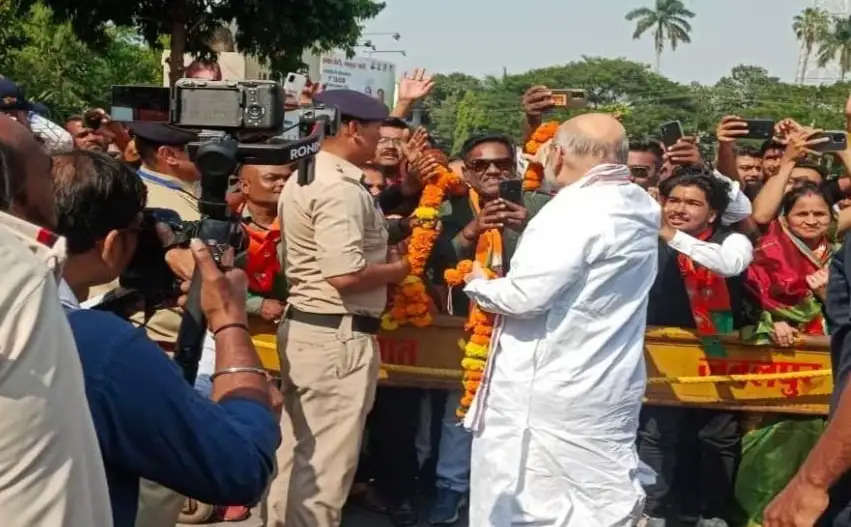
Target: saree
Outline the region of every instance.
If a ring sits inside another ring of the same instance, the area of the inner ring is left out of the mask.
[[[805,335],[823,335],[827,333],[821,302],[810,289],[805,278],[828,265],[834,249],[825,237],[814,252],[799,238],[790,231],[785,219],[781,217],[773,222],[755,250],[753,262],[747,271],[745,287],[751,298],[762,308],[757,325],[742,333],[745,339],[758,344],[771,344],[770,336],[775,322],[785,321]]]

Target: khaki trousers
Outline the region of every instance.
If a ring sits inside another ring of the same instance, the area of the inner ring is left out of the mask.
[[[339,329],[332,329],[286,320],[280,326],[278,336],[284,405],[281,421],[282,443],[277,453],[278,473],[271,485],[268,498],[268,525],[276,527],[335,527],[340,525],[342,508],[345,503],[356,471],[366,417],[373,405],[380,361],[377,339],[372,335],[351,331],[352,317],[345,317]]]
[[[176,492],[155,482],[140,478],[138,508],[134,527],[174,527],[178,520],[185,498]]]

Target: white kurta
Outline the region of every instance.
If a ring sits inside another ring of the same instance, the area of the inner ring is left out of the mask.
[[[636,429],[646,380],[643,346],[648,293],[656,276],[660,207],[641,188],[627,181],[626,167],[601,164],[581,180],[560,191],[529,224],[519,244],[506,277],[490,281],[474,280],[465,288],[468,295],[486,310],[503,315],[484,381],[465,424],[474,430],[472,460],[470,525],[499,527],[518,525],[588,527],[633,526],[642,513],[644,494],[637,478]]]

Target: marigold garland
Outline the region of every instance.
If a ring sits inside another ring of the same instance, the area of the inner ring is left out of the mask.
[[[464,193],[466,188],[458,177],[445,166],[440,165],[432,173],[424,187],[414,216],[418,221],[418,226],[414,227],[408,246],[409,275],[405,279],[395,290],[389,309],[382,317],[382,328],[391,332],[404,324],[410,324],[416,327],[425,327],[431,324],[433,319],[429,309],[430,299],[422,279],[426,265],[438,235],[437,226],[440,205],[447,196]]]
[[[460,365],[464,371],[462,382],[464,392],[456,412],[457,417],[463,418],[471,405],[481,383],[489,352],[495,319],[495,315],[482,311],[475,303],[471,309],[465,328],[469,335],[468,341],[459,340],[459,347],[465,353]],[[473,269],[473,260],[462,260],[455,268],[446,270],[443,277],[448,285],[453,287],[464,285],[464,279]],[[497,275],[488,269],[484,269],[487,280],[493,278]]]
[[[533,133],[530,139],[524,146],[524,153],[532,155],[536,154],[542,145],[553,138],[558,130],[559,124],[557,121],[550,121],[540,125]],[[543,166],[539,163],[534,163],[530,162],[524,175],[523,182],[523,189],[529,191],[537,190],[541,185],[543,178]]]

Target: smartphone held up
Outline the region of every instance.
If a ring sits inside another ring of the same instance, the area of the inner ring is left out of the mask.
[[[499,183],[499,197],[510,202],[521,205],[523,204],[522,189],[522,180],[518,179],[507,179],[509,180],[504,180]]]
[[[558,107],[574,109],[583,108],[587,107],[587,94],[585,90],[581,89],[551,89],[551,94],[554,106]]]

